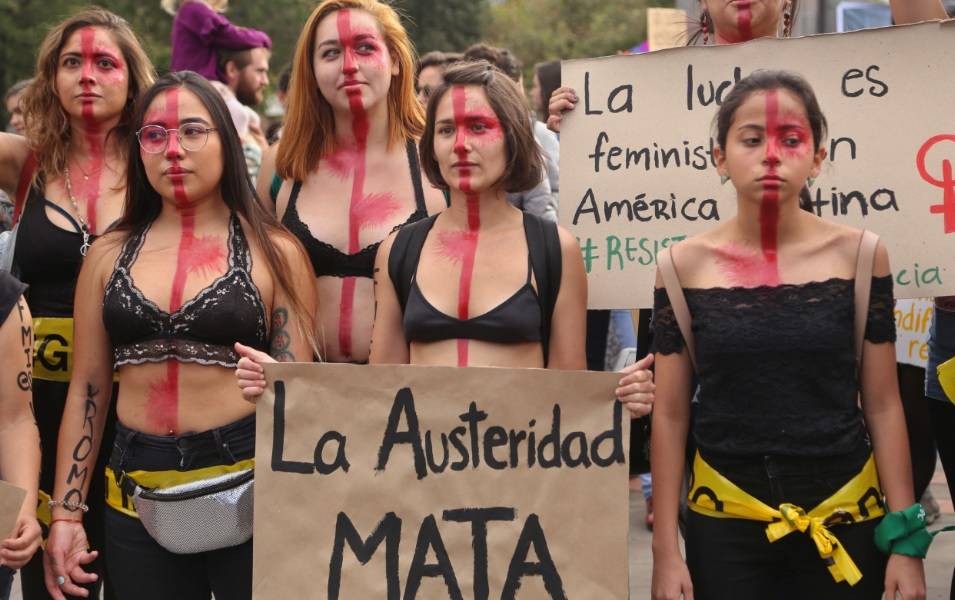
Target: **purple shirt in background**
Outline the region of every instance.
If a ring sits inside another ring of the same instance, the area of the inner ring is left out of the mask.
[[[259,47],[271,48],[271,40],[267,34],[258,30],[234,26],[228,19],[215,11],[203,2],[191,1],[183,4],[177,11],[172,28],[172,46],[171,71],[191,70],[196,72],[210,80],[221,80],[217,70],[217,49],[238,50]]]

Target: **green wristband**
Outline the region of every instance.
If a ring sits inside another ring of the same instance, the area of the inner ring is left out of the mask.
[[[919,558],[925,558],[933,537],[926,529],[925,520],[925,512],[921,504],[917,503],[904,510],[886,514],[875,530],[875,544],[884,554],[894,553]]]

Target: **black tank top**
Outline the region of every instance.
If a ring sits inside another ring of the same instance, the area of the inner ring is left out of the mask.
[[[372,278],[375,258],[380,241],[373,243],[353,254],[344,253],[335,247],[314,237],[306,225],[301,220],[295,205],[303,182],[297,181],[293,184],[286,210],[281,221],[303,244],[309,256],[316,277],[328,276],[335,277],[359,277]],[[393,231],[405,225],[428,217],[415,143],[409,139],[406,145],[410,170],[415,194],[416,209],[404,223],[395,227]]]
[[[0,271],[0,326],[3,325],[20,298],[26,290],[27,286],[22,283],[6,271]]]
[[[79,225],[73,216],[46,198],[41,188],[33,186],[30,190],[20,221],[14,255],[14,263],[19,270],[20,280],[29,285],[28,302],[33,316],[72,317],[75,288],[83,257],[80,252],[83,241]],[[57,226],[49,220],[46,210],[47,205],[60,213],[72,224],[75,230],[70,231]]]
[[[265,308],[257,288],[251,278],[252,261],[250,252],[238,217],[233,213],[230,218],[228,270],[173,313],[166,312],[144,296],[132,280],[131,269],[144,242],[148,226],[127,238],[105,290],[103,309],[103,321],[113,346],[115,369],[122,365],[164,361],[168,359],[233,368],[239,359],[232,346],[237,341],[263,351],[267,350],[267,336]]]

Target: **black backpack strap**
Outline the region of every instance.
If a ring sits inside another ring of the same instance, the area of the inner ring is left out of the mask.
[[[542,314],[542,344],[545,366],[548,364],[550,335],[553,314],[561,284],[562,268],[562,258],[559,235],[556,224],[524,211],[524,226],[527,239],[531,263],[537,283],[537,292]]]
[[[437,215],[432,216],[410,224],[405,225],[397,232],[389,254],[388,265],[389,276],[395,289],[403,314],[410,291],[411,285],[420,257],[423,246],[428,234],[436,219]]]

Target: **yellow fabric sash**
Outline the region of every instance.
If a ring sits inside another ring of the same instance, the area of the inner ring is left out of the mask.
[[[142,470],[128,471],[127,475],[136,481],[141,487],[162,489],[245,470],[254,468],[255,458],[249,458],[230,465],[218,465],[185,471],[174,470],[154,471],[146,471]],[[138,517],[130,497],[126,496],[118,485],[113,470],[106,466],[106,501],[109,506],[126,515],[134,518]]]
[[[67,383],[71,380],[73,361],[73,319],[58,317],[35,317],[33,320],[34,340],[34,353],[33,378],[48,381]],[[113,382],[118,381],[118,374],[114,373]]]
[[[874,457],[870,456],[861,471],[831,496],[807,513],[803,508],[787,503],[781,504],[778,509],[773,509],[734,484],[709,465],[697,454],[694,460],[692,478],[688,499],[690,509],[702,515],[718,518],[735,518],[767,522],[766,534],[769,541],[774,542],[795,531],[808,533],[835,581],[854,585],[862,578],[862,574],[839,541],[828,528],[834,525],[863,522],[883,516],[885,512],[883,496],[877,474]]]

